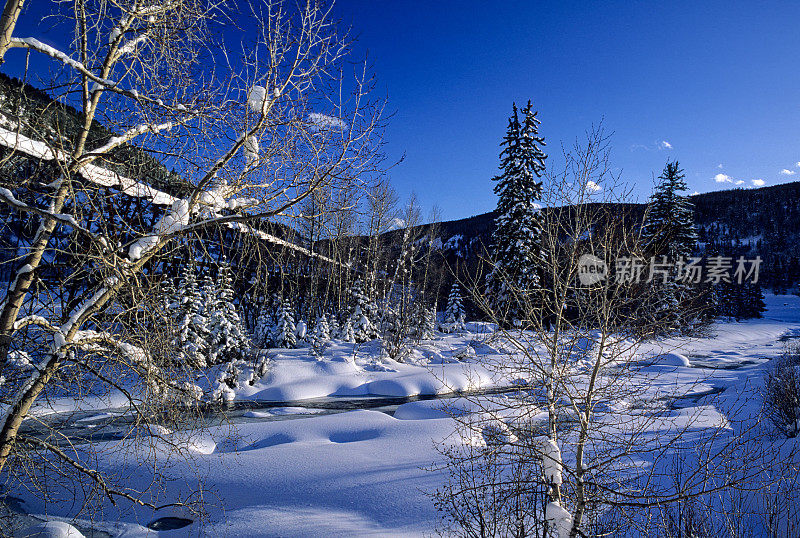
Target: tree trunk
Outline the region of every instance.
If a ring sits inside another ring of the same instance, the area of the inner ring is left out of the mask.
[[[0,64],[4,63],[4,56],[10,47],[12,34],[19,16],[22,10],[24,4],[24,0],[7,0],[4,9],[0,18]]]

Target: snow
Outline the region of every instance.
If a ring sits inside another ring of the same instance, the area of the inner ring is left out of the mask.
[[[102,186],[118,188],[127,195],[151,200],[154,205],[172,205],[176,199],[169,195],[154,188],[118,174],[112,171],[93,164],[84,164],[78,171],[88,181]],[[54,152],[47,144],[34,140],[10,130],[0,127],[0,145],[13,149],[44,160],[58,160],[64,162],[69,160],[70,156],[63,152],[58,151]]]
[[[648,361],[652,364],[657,365],[683,367],[690,367],[690,360],[684,355],[677,353],[665,353],[656,356],[652,360]]]
[[[571,514],[556,502],[551,502],[547,504],[545,511],[545,517],[555,528],[558,538],[569,538],[572,525],[572,518]]]
[[[339,130],[344,131],[349,128],[348,123],[339,118],[321,113],[310,113],[308,119],[312,126],[312,130],[322,131],[323,130]],[[396,219],[395,223],[400,224],[396,221],[401,219]]]
[[[378,395],[387,396],[442,393],[458,387],[508,385],[508,380],[494,378],[472,358],[447,363],[460,348],[469,347],[491,360],[504,358],[501,342],[491,339],[491,326],[468,322],[465,333],[442,335],[411,351],[407,364],[379,358],[379,344],[374,341],[359,345],[333,340],[320,360],[309,357],[307,349],[274,349],[271,372],[263,379],[235,391],[234,398],[251,402],[254,407],[244,412],[242,421],[212,425],[190,435],[165,430],[163,436],[184,446],[191,457],[171,461],[165,494],[173,498],[188,492],[194,480],[201,478],[220,500],[210,504],[208,526],[201,531],[213,536],[298,536],[321,535],[372,536],[424,536],[434,531],[440,516],[427,495],[442,484],[443,474],[430,470],[443,461],[435,443],[484,445],[502,441],[517,417],[502,414],[505,395],[491,396],[481,408],[464,398],[405,402],[393,409],[331,412],[301,401],[368,401]],[[800,337],[800,297],[768,296],[766,318],[739,323],[725,322],[714,324],[711,338],[665,338],[648,343],[636,354],[640,369],[630,383],[640,383],[650,397],[683,395],[674,405],[648,418],[628,400],[604,402],[596,420],[605,433],[634,432],[658,444],[678,430],[689,445],[709,432],[731,431],[730,412],[743,404],[745,413],[758,413],[761,404],[757,394],[767,360],[781,355],[780,337]],[[147,466],[139,467],[126,441],[99,443],[101,469],[131,477],[131,485],[148,485],[152,479]],[[134,536],[146,535],[142,525],[165,514],[121,504],[117,507],[104,505],[103,518]],[[541,437],[544,469],[553,482],[567,481],[559,462],[570,462],[571,439],[560,432],[558,442]],[[563,503],[549,503],[545,515],[557,527],[559,537],[567,536],[573,518]],[[24,506],[30,512],[69,516],[69,505],[48,504],[28,493]],[[454,415],[486,426],[470,439],[454,436]],[[631,458],[630,472],[638,473],[652,464],[644,456]],[[201,528],[195,523],[169,536],[197,535]],[[531,409],[533,420],[546,420],[546,411]],[[82,401],[83,408],[94,406],[101,415],[101,402]],[[258,401],[277,401],[277,407],[258,408]],[[167,462],[167,451],[155,450],[157,461]],[[715,398],[702,397],[711,390],[724,391]]]
[[[83,534],[73,526],[67,523],[59,521],[48,521],[29,527],[21,534],[28,538],[85,538]]]
[[[26,38],[11,38],[11,42],[15,43],[34,49],[47,55],[79,71],[87,71],[84,65],[80,62],[73,59],[63,52],[32,37]]]
[[[558,485],[562,484],[562,467],[561,452],[555,440],[550,438],[545,438],[541,443],[541,447],[542,467],[545,478],[548,483]]]
[[[188,201],[179,199],[173,203],[170,211],[166,212],[156,224],[154,228],[154,235],[147,235],[140,238],[130,245],[128,257],[132,260],[138,260],[157,245],[162,238],[171,234],[176,233],[189,224],[190,214]]]
[[[269,99],[267,90],[262,86],[256,85],[253,86],[248,94],[248,105],[253,112],[262,113],[265,111]]]
[[[247,137],[246,137],[243,149],[245,155],[247,166],[252,168],[259,166],[259,143],[258,138],[252,135]]]

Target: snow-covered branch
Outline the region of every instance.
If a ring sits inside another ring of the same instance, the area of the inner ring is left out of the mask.
[[[172,121],[159,124],[141,124],[130,129],[121,135],[112,137],[103,145],[93,150],[87,152],[87,155],[102,155],[121,145],[126,143],[138,136],[145,133],[150,133],[155,134],[162,131],[168,131],[173,128],[174,124]]]

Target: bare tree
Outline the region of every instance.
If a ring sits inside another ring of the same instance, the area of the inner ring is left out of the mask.
[[[329,6],[310,1],[294,5],[271,1],[240,13],[225,5],[199,0],[114,2],[75,1],[55,4],[73,38],[67,49],[59,50],[31,37],[10,37],[9,47],[47,56],[60,68],[50,87],[57,110],[63,100],[79,110],[73,131],[60,124],[44,126],[34,118],[22,116],[13,128],[0,130],[5,162],[24,160],[45,163],[46,176],[22,185],[4,181],[0,202],[10,210],[31,217],[38,226],[22,257],[9,261],[17,268],[0,310],[0,365],[5,378],[1,397],[7,409],[0,420],[0,470],[4,470],[10,458],[33,445],[44,448],[101,485],[107,495],[125,495],[107,485],[102,476],[54,445],[19,432],[33,405],[54,385],[85,377],[112,383],[103,373],[97,355],[139,373],[148,398],[196,397],[195,390],[174,379],[158,361],[154,340],[135,341],[132,330],[143,307],[138,290],[156,290],[160,277],[156,268],[184,240],[200,241],[214,230],[233,230],[259,241],[277,242],[261,230],[261,222],[293,217],[293,208],[323,188],[334,192],[378,171],[381,104],[369,98],[370,74],[359,67],[352,78],[344,75],[351,37],[340,33]],[[77,271],[74,297],[62,301],[64,285],[47,280],[55,236],[62,237]],[[131,167],[130,154],[155,156],[174,169],[165,185],[156,185]],[[19,357],[28,357],[35,367],[19,368]],[[137,200],[135,209],[121,211],[129,199]]]
[[[519,388],[500,397],[468,397],[470,413],[455,412],[461,445],[444,446],[451,478],[435,497],[450,517],[450,530],[462,535],[545,536],[569,537],[625,533],[647,527],[651,512],[689,498],[697,499],[733,488],[763,488],[783,473],[795,456],[793,450],[777,463],[759,441],[763,421],[726,402],[727,417],[703,407],[677,415],[667,404],[693,390],[693,382],[668,390],[655,372],[646,369],[648,357],[644,348],[668,321],[648,312],[653,287],[631,283],[614,262],[644,256],[638,233],[641,216],[614,193],[618,188],[608,160],[608,141],[599,129],[589,133],[586,142],[564,153],[564,169],[546,175],[542,224],[542,288],[535,294],[506,283],[525,312],[521,327],[509,328],[500,324],[506,313],[494,311],[478,276],[471,287],[473,299],[499,327],[489,341],[502,357],[483,360],[481,364],[495,372],[496,381]],[[687,460],[681,481],[673,481],[675,453]]]

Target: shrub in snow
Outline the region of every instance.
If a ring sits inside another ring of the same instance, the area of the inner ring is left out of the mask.
[[[268,356],[262,355],[257,357],[255,364],[248,380],[248,385],[252,386],[258,381],[264,377],[268,372],[270,364],[270,360]]]
[[[766,371],[764,402],[765,412],[778,431],[787,437],[794,438],[800,433],[800,346],[792,346],[787,348],[782,357],[775,359],[774,364]]]
[[[229,402],[235,400],[235,391],[240,387],[239,378],[241,371],[236,363],[241,361],[232,361],[222,370],[217,378],[217,385],[212,395],[212,400],[215,401]]]
[[[462,332],[465,328],[465,314],[460,289],[458,284],[454,283],[451,289],[448,299],[443,321],[440,325],[442,332]]]
[[[297,344],[296,328],[291,306],[288,299],[282,302],[279,310],[275,330],[272,337],[273,346],[284,348],[295,348]]]
[[[229,265],[224,259],[219,268],[216,287],[206,289],[206,299],[209,305],[208,316],[209,346],[208,363],[212,365],[245,358],[248,354],[251,345],[242,321],[233,302],[233,296],[232,279]]]
[[[193,264],[186,264],[183,268],[181,278],[176,295],[178,303],[173,306],[176,333],[172,343],[177,352],[177,362],[193,368],[199,368],[207,366],[207,359],[209,352],[209,334],[208,321],[204,314],[204,304],[197,286],[195,270]]]
[[[481,433],[487,445],[492,446],[504,445],[516,442],[518,439],[516,435],[512,432],[508,425],[503,422],[497,421],[493,421],[483,426]]]

